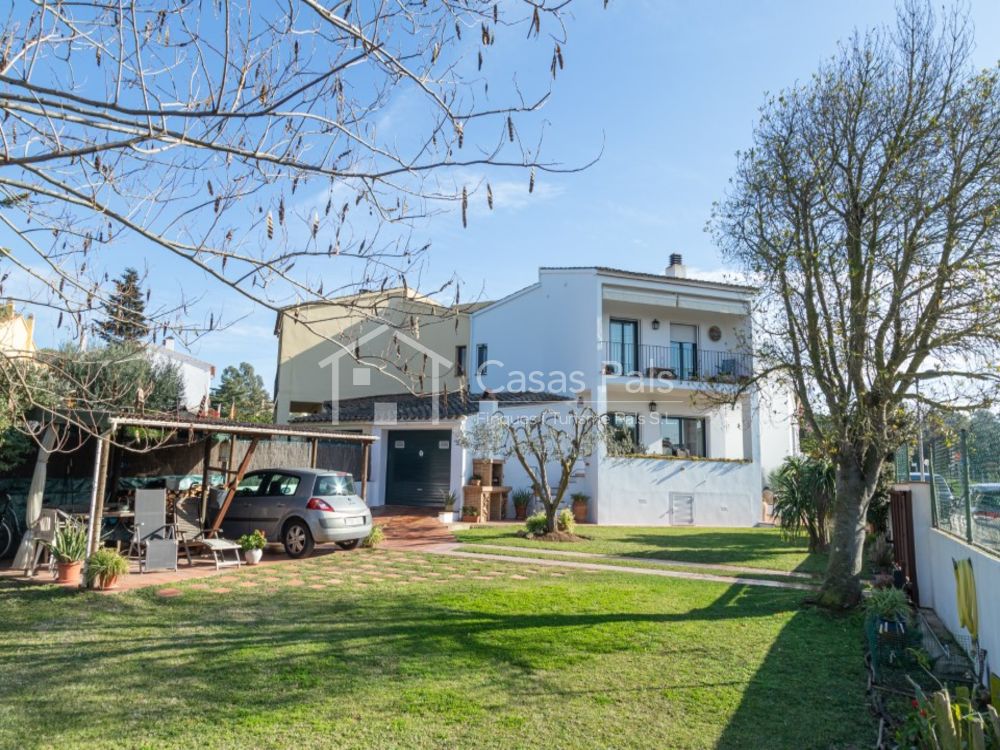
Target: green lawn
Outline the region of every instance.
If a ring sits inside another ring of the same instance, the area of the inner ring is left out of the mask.
[[[230,588],[228,593],[198,590],[184,583],[179,598],[160,598],[151,589],[113,596],[68,593],[56,588],[0,587],[0,748],[247,748],[251,747],[478,748],[870,748],[875,732],[865,707],[861,625],[857,617],[838,618],[800,607],[801,592],[621,574],[539,570],[518,562],[500,563],[378,551],[333,555],[298,564],[254,569],[213,579],[210,585]],[[372,584],[370,564],[386,579]]]
[[[640,558],[657,558],[685,562],[723,564],[816,574],[824,572],[826,561],[825,556],[808,552],[805,538],[786,540],[777,528],[727,528],[579,526],[577,532],[591,538],[579,543],[540,542],[519,537],[516,533],[520,527],[509,524],[482,524],[455,533],[460,543],[499,544],[518,547],[564,549],[591,553],[623,555]]]

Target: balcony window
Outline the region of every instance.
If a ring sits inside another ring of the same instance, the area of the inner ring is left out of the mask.
[[[639,371],[638,360],[638,343],[639,339],[638,322],[634,320],[610,319],[610,342],[608,354],[609,361],[620,367],[620,374],[628,374]]]
[[[697,327],[692,325],[676,324],[671,324],[670,330],[671,340],[671,367],[679,378],[685,380],[696,380],[698,376],[698,360]]]
[[[706,430],[705,419],[685,417],[663,417],[660,422],[662,443],[664,453],[668,455],[685,455],[700,457],[707,457],[706,442]]]

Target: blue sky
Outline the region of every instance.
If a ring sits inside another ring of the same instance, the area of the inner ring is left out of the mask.
[[[892,21],[896,7],[888,0],[675,2],[668,0],[613,0],[605,12],[599,0],[577,0],[568,24],[569,42],[564,51],[566,65],[545,108],[546,130],[543,157],[580,165],[604,150],[600,162],[581,174],[540,176],[533,196],[527,193],[527,174],[513,173],[492,178],[498,206],[488,213],[481,196],[474,196],[468,229],[463,229],[457,212],[435,216],[419,233],[433,243],[422,277],[429,289],[455,274],[463,281],[463,299],[500,297],[535,280],[538,265],[606,265],[653,272],[663,269],[670,252],[682,252],[688,265],[703,272],[718,272],[723,266],[705,227],[713,201],[721,198],[735,163],[735,151],[748,146],[757,110],[766,95],[807,77],[854,30]],[[272,384],[277,348],[272,312],[256,311],[236,294],[220,298],[220,290],[193,275],[180,279],[171,273],[158,276],[152,294],[170,296],[182,285],[196,294],[203,282],[207,296],[231,318],[246,316],[227,331],[207,336],[195,344],[191,352],[221,367],[247,360]],[[976,65],[991,65],[1000,57],[1000,1],[971,0],[970,11],[977,32]],[[500,68],[525,52],[524,44],[498,44],[490,54],[509,55],[513,59],[492,61]],[[55,344],[55,334],[41,321],[38,343]],[[535,66],[535,85],[546,86],[547,66]],[[136,260],[123,251],[110,265]]]

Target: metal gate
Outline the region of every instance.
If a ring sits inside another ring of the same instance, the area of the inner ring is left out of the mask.
[[[919,591],[917,578],[916,559],[913,528],[912,495],[910,491],[892,490],[890,496],[891,538],[893,545],[894,555],[904,574],[911,583],[911,595],[914,603],[919,605]]]

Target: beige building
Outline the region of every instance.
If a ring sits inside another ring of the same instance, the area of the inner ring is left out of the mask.
[[[0,355],[11,357],[30,357],[34,355],[36,348],[33,337],[34,321],[33,316],[24,316],[16,313],[13,304],[9,302],[0,309]]]
[[[275,332],[279,339],[275,394],[275,418],[281,424],[292,416],[319,413],[326,402],[361,397],[406,393],[427,393],[444,390],[455,391],[464,385],[469,364],[469,313],[486,303],[448,306],[408,289],[396,288],[378,292],[369,292],[320,303],[310,303],[283,308],[277,316]]]

